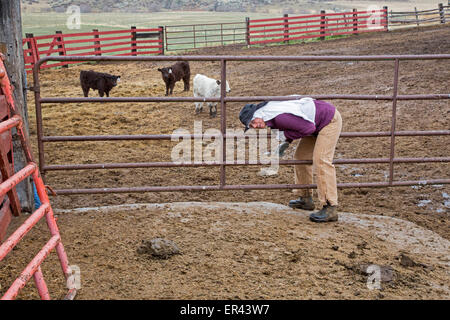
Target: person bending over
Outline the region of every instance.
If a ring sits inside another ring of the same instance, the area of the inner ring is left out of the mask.
[[[268,127],[282,131],[280,135],[284,141],[278,148],[281,157],[293,140],[300,139],[294,156],[295,160],[312,160],[313,165],[294,165],[294,176],[295,184],[313,184],[313,169],[316,176],[318,197],[322,209],[310,215],[310,220],[316,222],[338,221],[338,199],[335,168],[332,164],[336,146],[342,129],[342,118],[336,107],[327,102],[306,97],[298,100],[278,101],[266,101],[259,104],[246,104],[239,113],[239,119],[245,126],[245,131],[250,128],[261,129]],[[289,207],[310,210],[315,210],[311,189],[296,189],[292,191],[300,197],[289,202]]]

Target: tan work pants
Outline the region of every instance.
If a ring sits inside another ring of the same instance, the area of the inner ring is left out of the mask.
[[[317,183],[318,196],[321,206],[325,205],[327,201],[332,205],[338,205],[338,199],[336,181],[336,173],[334,165],[332,163],[336,146],[342,127],[342,119],[340,114],[337,109],[331,122],[320,131],[317,137],[310,136],[302,138],[299,143],[295,152],[294,158],[297,160],[312,160],[314,165],[294,165],[295,184],[313,184],[313,168]],[[295,189],[294,192],[300,196],[305,197],[312,196],[312,189]]]

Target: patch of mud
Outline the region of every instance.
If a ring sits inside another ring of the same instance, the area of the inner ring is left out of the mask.
[[[393,61],[371,62],[227,62],[227,76],[234,96],[309,94],[353,94],[390,95],[393,89]],[[195,115],[194,103],[105,103],[43,104],[44,135],[169,134],[181,127],[192,132],[194,121],[201,121],[203,130],[220,128],[220,107],[218,117],[210,119],[208,111]],[[363,35],[328,41],[290,45],[248,48],[240,46],[201,49],[187,54],[202,55],[373,55],[400,54],[439,54],[450,52],[449,24],[442,26]],[[450,239],[449,200],[442,197],[443,193],[450,194],[450,185],[431,186],[421,185],[411,187],[383,188],[339,189],[340,208],[347,212],[392,216],[410,221]],[[214,185],[219,183],[218,168],[150,168],[136,169],[57,171],[47,173],[45,182],[55,189],[191,185]],[[121,82],[111,93],[112,97],[147,96],[156,97],[165,95],[165,86],[157,69],[167,62],[142,62],[138,63],[101,63],[42,71],[41,97],[79,97],[83,95],[79,83],[80,70],[92,70],[122,75]],[[166,141],[112,141],[108,142],[93,142],[45,143],[46,165],[131,162],[171,161],[171,151],[174,143]],[[55,208],[68,208],[135,203],[184,201],[269,201],[287,205],[293,194],[286,190],[259,190],[255,191],[185,192],[59,196],[51,198]],[[450,61],[401,61],[399,94],[448,93]],[[332,100],[343,116],[343,132],[372,131],[389,131],[391,127],[392,102],[382,101],[366,101]],[[424,101],[399,101],[397,109],[397,130],[444,130],[448,128],[449,101],[441,100],[426,102],[427,117],[416,117],[423,112]],[[395,151],[397,157],[448,157],[448,136],[416,137],[396,137]],[[390,138],[340,138],[336,150],[336,159],[369,158],[385,158],[389,156]],[[281,166],[276,175],[259,175],[261,167],[256,166],[234,167],[227,167],[226,178],[228,184],[278,184],[293,183],[293,166]],[[389,180],[389,168],[388,164],[354,165],[336,165],[338,182],[368,182]],[[407,164],[395,164],[395,181],[440,179],[450,176],[449,168],[445,163]],[[220,75],[220,64],[213,62],[191,61],[191,75],[201,73],[217,79]],[[227,104],[227,129],[242,128],[238,115],[243,103],[231,103]],[[36,131],[33,93],[29,92],[30,137],[36,154]],[[192,92],[183,92],[182,84],[176,83],[174,97],[192,96]],[[294,144],[286,150],[285,159],[291,159],[296,148]],[[422,200],[431,200],[426,205],[418,206]]]
[[[141,204],[66,210],[55,210],[70,263],[80,268],[82,286],[77,299],[381,299],[446,299],[450,297],[448,285],[449,265],[449,242],[437,234],[406,221],[381,216],[341,213],[338,223],[315,224],[308,219],[309,212],[294,210],[286,206],[267,202],[234,203],[226,202],[177,202],[173,203]],[[0,264],[2,273],[0,294],[21,271],[20,266],[29,262],[30,256],[50,236],[45,223],[40,223],[29,238],[25,238],[7,259]],[[136,252],[144,239],[171,239],[183,253],[171,255],[169,259],[149,259],[149,255]],[[43,271],[53,297],[64,294],[64,284],[56,256],[52,254],[44,265]],[[380,289],[372,289],[368,286],[369,272],[360,266],[378,265],[384,271]],[[20,298],[37,299],[37,294],[32,284],[25,288]],[[401,264],[401,254],[411,258],[413,265]],[[24,217],[13,221],[16,226]]]

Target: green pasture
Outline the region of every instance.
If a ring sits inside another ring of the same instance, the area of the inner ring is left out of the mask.
[[[104,31],[122,29],[127,29],[133,26],[140,28],[149,28],[170,25],[211,23],[232,22],[245,22],[245,18],[249,17],[253,19],[268,18],[274,17],[274,14],[238,12],[210,12],[206,11],[184,12],[173,11],[171,12],[143,13],[85,13],[81,14],[81,29],[77,30],[71,30],[67,28],[66,23],[69,15],[62,13],[24,13],[22,17],[23,33],[32,33],[37,36],[42,35],[52,34],[57,30],[67,33],[89,32],[93,29],[97,29]]]
[[[36,36],[53,34],[58,30],[65,34],[74,33],[91,32],[94,28],[100,31],[119,30],[129,29],[132,25],[138,28],[152,28],[160,26],[169,26],[167,38],[166,51],[179,53],[184,49],[192,49],[194,45],[190,43],[195,40],[195,47],[216,46],[245,42],[245,18],[258,19],[282,17],[273,13],[227,12],[211,12],[203,11],[185,12],[174,11],[170,12],[144,13],[82,13],[80,29],[68,29],[66,24],[69,15],[65,13],[24,13],[22,17],[23,33],[32,33]],[[127,46],[111,46],[103,48],[107,50],[122,48],[127,48]],[[67,45],[68,47],[91,45],[91,43]],[[289,41],[291,43],[315,41],[317,39],[308,39],[303,41]],[[102,44],[108,44],[112,41],[102,41]],[[266,39],[272,38],[268,31]],[[231,22],[235,24],[221,24]],[[277,42],[269,45],[278,45]]]
[[[32,33],[36,36],[54,34],[56,30],[61,31],[65,34],[70,33],[78,33],[91,32],[94,28],[100,31],[121,30],[128,29],[132,26],[139,28],[152,28],[160,26],[166,26],[185,25],[233,22],[244,23],[247,16],[253,19],[257,19],[273,17],[273,14],[228,12],[206,12],[201,11],[193,12],[180,12],[139,13],[91,13],[81,14],[81,22],[80,29],[72,29],[67,28],[67,20],[69,15],[65,13],[24,13],[22,17],[23,33]],[[213,41],[217,42],[208,43],[209,46],[216,45],[221,45],[222,38],[214,35],[219,31],[204,31],[205,28],[218,28],[203,26],[196,31],[196,35],[199,42],[197,47],[201,47],[207,45],[201,43],[206,35],[208,42]],[[169,51],[182,49],[186,46],[175,44],[180,42],[191,42],[194,34],[184,33],[180,36],[189,37],[182,39],[175,39],[168,42],[174,44],[168,47]],[[225,36],[222,40],[224,45],[241,41],[245,36],[237,34],[237,31],[230,31],[230,36]],[[112,46],[106,49],[121,48]],[[180,30],[180,28],[172,28],[172,30]],[[176,38],[176,33],[172,35]]]

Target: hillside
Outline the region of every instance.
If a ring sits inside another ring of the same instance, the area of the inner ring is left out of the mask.
[[[311,5],[320,4],[323,8],[324,0],[229,0],[120,0],[122,1],[109,0],[22,0],[23,6],[29,9],[33,7],[37,7],[44,11],[48,11],[65,12],[68,6],[73,5],[79,5],[83,13],[96,12],[109,12],[113,11],[132,12],[145,12],[150,11],[155,12],[169,10],[180,10],[225,11],[253,11],[255,8],[269,10],[272,8],[286,7],[287,8],[303,6],[306,4]]]
[[[382,1],[376,0],[265,0],[117,0],[22,0],[22,7],[25,12],[65,12],[70,5],[78,5],[83,13],[98,12],[155,12],[173,10],[191,11],[244,12],[261,12],[270,13],[281,12],[285,13],[312,12],[316,12],[322,9],[336,11],[347,10],[350,8],[357,8],[362,9],[372,5],[382,6],[387,5],[395,10],[411,9],[415,6],[422,8],[436,7],[439,0],[386,0]]]

